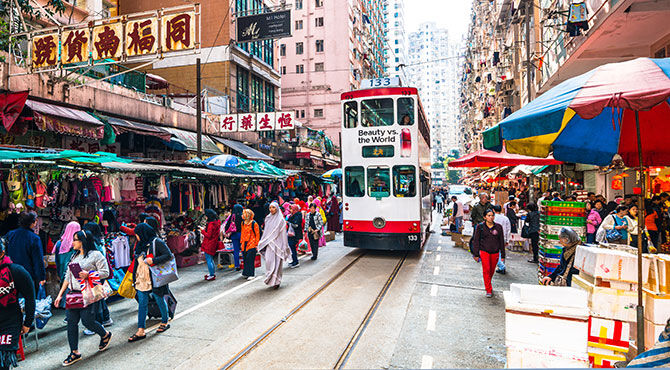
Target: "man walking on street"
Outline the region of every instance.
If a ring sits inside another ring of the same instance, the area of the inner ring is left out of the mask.
[[[12,260],[15,263],[22,266],[30,275],[35,285],[35,291],[38,291],[39,285],[44,285],[46,278],[46,272],[44,264],[42,246],[40,239],[34,232],[37,222],[37,215],[33,212],[22,212],[19,219],[19,228],[12,231],[7,234],[6,238],[8,242],[6,253]]]
[[[477,225],[484,221],[484,217],[486,210],[491,209],[491,206],[489,202],[489,195],[484,193],[479,194],[480,202],[473,207],[471,211],[471,217],[473,228]]]
[[[504,243],[505,249],[509,244],[511,236],[511,225],[510,221],[507,216],[502,213],[502,207],[496,204],[493,208],[495,212],[494,219],[494,223],[501,225],[503,229]],[[497,266],[496,272],[503,274],[507,273],[506,272],[506,267],[503,260],[499,259],[496,268]]]
[[[439,192],[438,191],[435,195],[435,200],[436,206],[438,213],[442,214],[444,200],[441,193]]]
[[[462,225],[464,213],[463,203],[459,202],[457,196],[452,196],[453,206],[452,217],[452,221],[454,224],[458,233],[460,233],[460,232]]]

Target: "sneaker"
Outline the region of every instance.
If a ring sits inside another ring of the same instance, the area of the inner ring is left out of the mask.
[[[86,335],[90,336],[95,334],[94,332],[87,329],[86,329],[82,332]]]
[[[252,276],[250,276],[246,278],[248,281],[249,279],[249,281],[254,279],[256,277]]]
[[[108,327],[113,325],[113,320],[110,318],[109,320],[105,321],[102,323],[103,327]]]
[[[290,265],[289,263],[289,268],[298,268],[300,266],[299,263],[294,263],[296,264],[291,263]]]
[[[216,279],[216,276],[214,275],[207,275],[205,278],[206,281],[212,281]]]
[[[488,298],[492,298],[493,294],[491,293],[486,293],[486,297]]]

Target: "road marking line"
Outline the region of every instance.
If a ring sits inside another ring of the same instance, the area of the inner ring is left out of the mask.
[[[435,331],[436,319],[436,313],[434,310],[430,310],[428,316],[427,326],[426,330],[429,331]]]
[[[438,267],[440,266],[435,266],[437,267],[434,267],[433,275],[439,275],[440,268]]]
[[[436,296],[437,295],[438,287],[437,285],[433,284],[431,287],[431,291],[430,295],[432,296]]]
[[[433,357],[427,355],[423,355],[422,357],[420,369],[432,369],[433,365]]]
[[[441,246],[438,246],[437,249],[437,251],[441,251]]]
[[[440,255],[436,255],[436,260],[435,258],[436,262],[439,262],[441,258],[441,256]]]

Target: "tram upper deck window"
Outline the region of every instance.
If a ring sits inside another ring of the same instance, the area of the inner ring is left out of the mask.
[[[369,127],[388,126],[393,125],[394,113],[393,105],[394,107],[393,99],[389,98],[385,98],[381,99],[369,99],[361,102],[361,123],[363,127]]]
[[[375,198],[390,197],[390,172],[388,166],[375,166],[373,167],[368,167],[367,172],[368,196]]]
[[[358,115],[358,103],[355,101],[351,101],[344,104],[344,128],[353,128],[357,127]]]
[[[398,124],[408,126],[414,124],[414,98],[398,98],[397,101],[397,110]]]
[[[400,165],[393,167],[393,175],[394,193],[395,197],[414,197],[416,194],[416,174],[415,167],[411,165]]]
[[[365,185],[365,174],[364,167],[360,166],[356,166],[352,167],[345,167],[345,192],[346,196],[353,197],[362,197],[366,194],[364,193]]]

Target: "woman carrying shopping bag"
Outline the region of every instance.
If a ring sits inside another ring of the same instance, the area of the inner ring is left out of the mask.
[[[476,228],[472,240],[472,246],[471,253],[476,261],[482,264],[483,277],[486,293],[486,297],[491,298],[493,294],[493,289],[491,283],[499,256],[504,263],[505,257],[505,250],[504,231],[502,226],[494,222],[495,217],[493,210],[487,209],[484,214],[484,222],[480,223]]]
[[[169,315],[168,308],[164,296],[169,294],[169,289],[167,284],[158,287],[152,280],[151,266],[161,265],[174,259],[174,257],[164,241],[157,237],[155,229],[146,223],[139,223],[134,230],[138,240],[135,251],[134,270],[133,280],[138,301],[138,331],[128,339],[128,342],[135,342],[146,338],[145,330],[148,311],[148,306],[149,296],[152,295],[155,299],[161,315],[161,323],[156,333],[161,333],[171,328],[168,323]]]
[[[79,231],[74,235],[72,246],[75,252],[69,263],[62,286],[54,303],[58,307],[66,290],[71,289],[66,298],[67,332],[67,336],[71,352],[63,362],[63,366],[69,366],[81,360],[82,356],[78,349],[79,321],[81,320],[85,327],[100,336],[99,351],[107,350],[113,333],[105,330],[101,323],[96,321],[96,310],[98,306],[89,302],[85,302],[82,290],[90,287],[87,282],[92,278],[104,279],[109,276],[109,266],[104,256],[96,249],[90,232]]]

